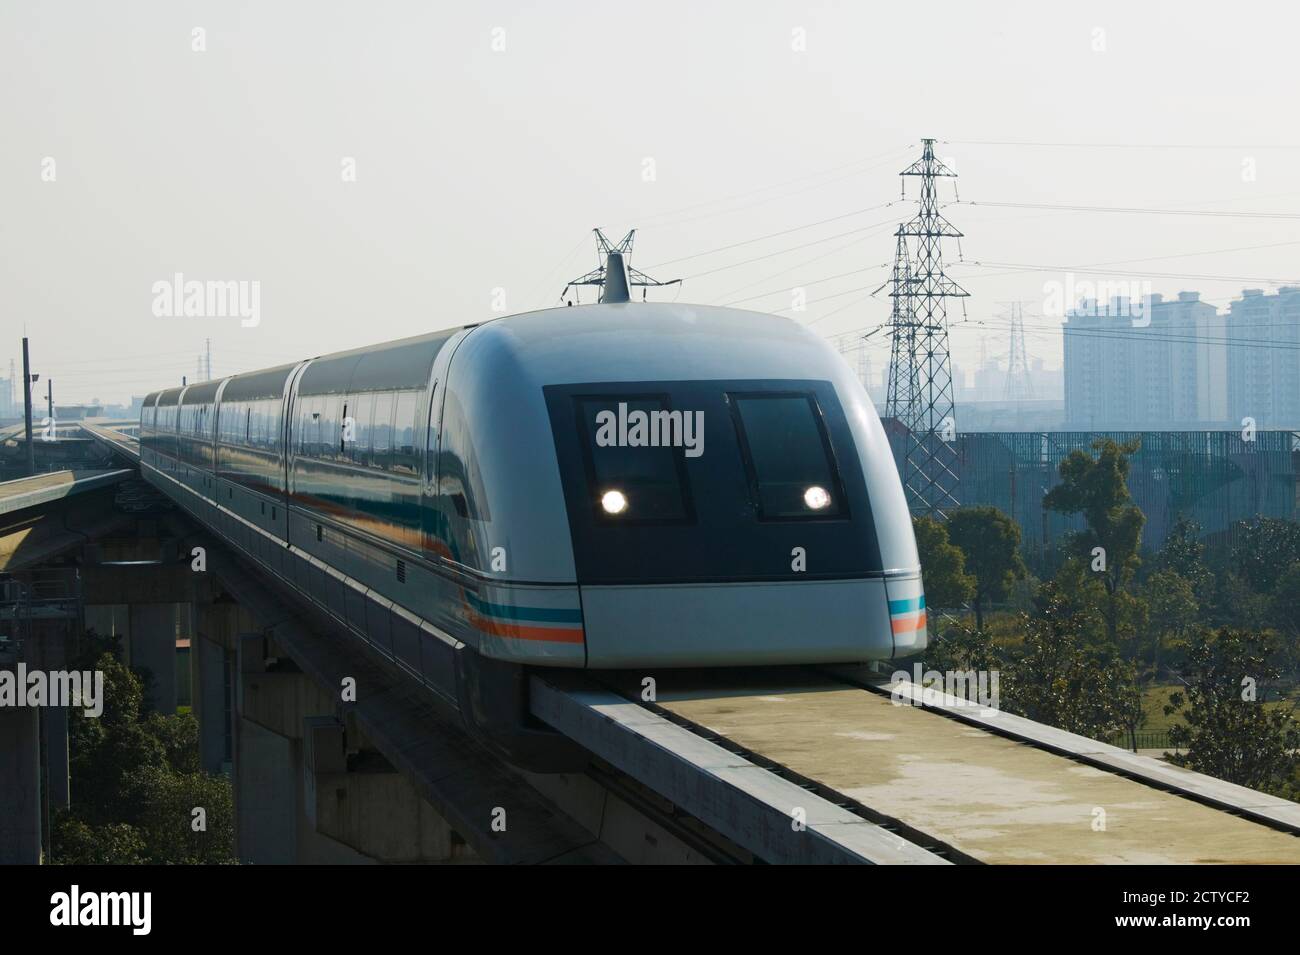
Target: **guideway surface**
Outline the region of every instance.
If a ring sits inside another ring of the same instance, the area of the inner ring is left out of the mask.
[[[1300,838],[1196,801],[910,705],[896,705],[889,697],[812,674],[782,672],[763,685],[712,678],[693,686],[660,673],[657,703],[664,710],[948,844],[982,863],[1164,864],[1211,863],[1300,863]]]

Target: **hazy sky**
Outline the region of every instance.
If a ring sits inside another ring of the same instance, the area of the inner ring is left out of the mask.
[[[866,296],[887,277],[894,223],[911,214],[896,176],[929,135],[956,165],[961,202],[944,211],[967,235],[949,273],[969,289],[968,322],[952,329],[957,363],[973,367],[983,335],[990,355],[1006,349],[1001,302],[1025,301],[1031,354],[1060,363],[1059,319],[1042,315],[1046,281],[1064,281],[1062,269],[1113,268],[1101,278],[1148,279],[1157,293],[1196,288],[1221,307],[1242,290],[1300,276],[1300,217],[1188,216],[968,205],[981,202],[1299,214],[1295,7],[1278,3],[1007,3],[545,2],[5,2],[0,9],[0,363],[19,358],[24,326],[32,340],[33,370],[54,378],[57,401],[122,400],[193,374],[208,337],[217,375],[492,317],[495,293],[514,312],[555,304],[566,280],[596,266],[593,225],[617,237],[636,226],[635,267],[686,283],[650,297],[785,311],[827,335],[881,324],[889,298]],[[180,272],[189,280],[260,282],[260,324],[244,328],[237,317],[156,317],[153,284]],[[791,286],[806,288],[807,311],[791,314]],[[882,333],[871,340],[878,369],[888,346]]]

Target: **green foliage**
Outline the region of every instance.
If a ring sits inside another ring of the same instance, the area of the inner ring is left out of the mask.
[[[1137,506],[1132,504],[1127,482],[1130,466],[1129,458],[1139,447],[1137,442],[1122,444],[1106,437],[1093,442],[1095,457],[1077,448],[1060,463],[1061,483],[1050,490],[1044,499],[1045,507],[1060,513],[1083,515],[1087,529],[1072,536],[1072,544],[1079,557],[1092,568],[1095,548],[1102,548],[1105,569],[1097,572],[1111,598],[1105,615],[1111,642],[1119,641],[1121,617],[1125,610],[1124,602],[1119,596],[1141,562],[1138,554],[1145,517]]]
[[[173,864],[209,864],[230,862],[234,839],[234,810],[231,786],[225,777],[209,775],[201,772],[179,773],[156,767],[149,767],[134,775],[128,785],[128,794],[137,808],[131,822],[143,838],[149,862]],[[195,808],[204,810],[203,831],[195,831]]]
[[[1258,518],[1243,525],[1232,555],[1234,565],[1257,594],[1272,594],[1280,577],[1300,559],[1300,523],[1276,518]]]
[[[1099,739],[1109,738],[1132,723],[1135,708],[1140,705],[1131,665],[1106,646],[1089,645],[1086,632],[1092,616],[1069,595],[1060,592],[1054,583],[1044,584],[1040,613],[1024,620],[1026,635],[1023,653],[1006,675],[1002,692],[1009,709],[1037,721]]]
[[[52,842],[56,848],[53,861],[59,864],[80,865],[123,865],[144,864],[148,862],[144,841],[136,829],[125,823],[108,823],[93,827],[66,811],[58,814],[52,825]]]
[[[1216,633],[1200,632],[1189,645],[1185,692],[1171,694],[1166,714],[1182,713],[1183,723],[1170,728],[1170,743],[1186,751],[1170,757],[1175,763],[1238,784],[1265,791],[1283,793],[1294,782],[1300,746],[1300,729],[1294,719],[1291,707],[1266,707],[1267,696],[1281,676],[1279,643],[1272,633],[1223,628]]]
[[[1045,507],[1060,513],[1083,515],[1087,528],[1074,536],[1073,543],[1080,557],[1091,563],[1093,549],[1098,546],[1105,550],[1106,568],[1103,577],[1108,590],[1114,591],[1140,563],[1137,554],[1146,517],[1133,503],[1126,483],[1130,468],[1129,456],[1139,448],[1135,441],[1121,445],[1106,437],[1093,443],[1096,457],[1078,449],[1072,451],[1058,466],[1062,483],[1052,488],[1044,498]]]
[[[1290,565],[1280,576],[1269,599],[1269,613],[1272,624],[1278,629],[1289,636],[1293,643],[1300,634],[1300,561]]]
[[[925,668],[944,672],[948,671],[961,672],[972,670],[979,672],[1001,671],[1006,663],[1004,657],[994,645],[990,634],[982,628],[974,630],[963,627],[951,627],[938,639],[932,642],[924,652]]]
[[[167,765],[178,773],[196,773],[200,771],[199,760],[199,728],[197,719],[190,713],[165,716],[155,713],[149,713],[143,721],[147,731],[162,745]]]
[[[1016,580],[1024,579],[1027,572],[1019,551],[1021,532],[1015,521],[996,508],[985,506],[958,509],[950,515],[947,526],[948,539],[964,554],[964,572],[975,581],[971,601],[976,617],[976,629],[983,629],[985,608],[989,602],[1004,600]]]
[[[948,530],[943,523],[925,516],[914,518],[913,523],[923,577],[927,607],[932,609],[960,607],[970,601],[974,593],[975,580],[964,572],[965,558],[961,550],[950,542]]]
[[[1198,600],[1205,601],[1211,592],[1212,575],[1205,561],[1206,548],[1200,541],[1201,528],[1197,522],[1180,516],[1173,525],[1156,559],[1156,569],[1174,573],[1189,582]]]
[[[72,811],[60,817],[54,836],[54,859],[61,862],[113,863],[217,863],[233,861],[234,828],[233,799],[229,779],[201,772],[198,760],[198,723],[192,715],[164,716],[143,710],[144,684],[140,676],[118,661],[111,643],[89,634],[83,644],[81,666],[100,669],[105,675],[104,712],[100,718],[88,718],[76,707],[69,711],[69,732]],[[205,832],[192,831],[193,811],[198,806],[206,811]]]
[[[1147,629],[1147,660],[1153,676],[1159,673],[1165,651],[1181,652],[1189,634],[1200,620],[1200,608],[1192,582],[1173,569],[1161,569],[1150,577],[1144,588],[1152,623]]]
[[[1268,625],[1270,618],[1269,596],[1256,591],[1243,576],[1229,570],[1215,576],[1212,602],[1212,622],[1218,626],[1233,626],[1260,630]]]

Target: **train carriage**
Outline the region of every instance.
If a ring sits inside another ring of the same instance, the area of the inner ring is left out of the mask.
[[[545,733],[527,725],[524,674],[532,666],[604,669],[828,663],[888,658],[925,647],[924,595],[908,511],[886,439],[872,404],[842,359],[819,337],[786,319],[734,309],[672,304],[618,303],[545,310],[155,393],[146,398],[141,417],[142,471],[199,520],[436,693],[503,753],[521,763],[546,748]]]

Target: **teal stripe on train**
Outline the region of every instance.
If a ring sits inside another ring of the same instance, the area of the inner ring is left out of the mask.
[[[925,608],[925,597],[922,595],[917,597],[894,600],[889,600],[889,611],[891,616],[909,612],[914,612]]]
[[[465,597],[477,613],[501,619],[551,623],[565,623],[581,625],[583,621],[581,610],[576,608],[539,608],[519,607],[488,603],[466,590]]]

